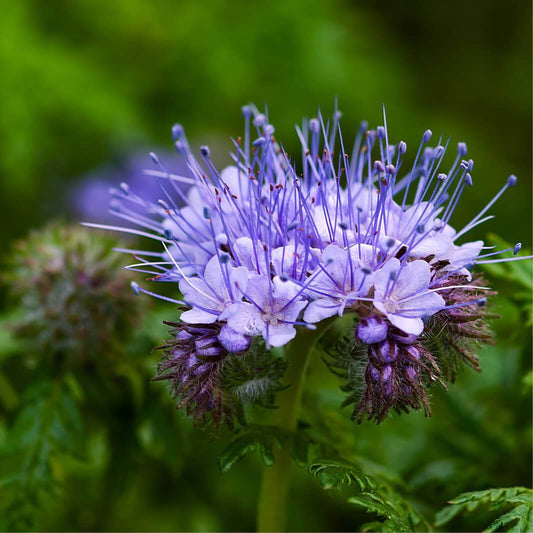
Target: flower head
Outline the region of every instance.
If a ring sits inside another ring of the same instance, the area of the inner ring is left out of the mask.
[[[22,320],[14,325],[16,336],[23,338],[31,338],[39,348],[38,352],[41,357],[50,356],[61,359],[70,366],[108,361],[131,336],[142,315],[142,307],[132,294],[123,290],[124,284],[131,280],[131,275],[123,271],[117,272],[120,262],[113,250],[118,242],[108,236],[95,234],[89,235],[82,228],[54,223],[34,232],[15,244],[8,271],[2,278],[9,283],[10,292],[24,311]],[[120,339],[118,347],[115,339]]]
[[[115,193],[114,211],[132,223],[131,227],[109,227],[161,241],[162,252],[133,251],[140,259],[128,268],[150,274],[155,281],[177,281],[187,309],[180,318],[184,324],[211,324],[221,332],[215,336],[225,346],[245,346],[251,338],[261,337],[268,347],[280,347],[295,338],[298,327],[315,328],[318,323],[336,315],[352,313],[360,320],[355,339],[366,347],[366,390],[359,411],[381,420],[389,408],[428,408],[423,392],[428,383],[440,379],[439,361],[422,344],[430,337],[432,323],[455,320],[455,336],[483,338],[479,305],[487,288],[472,280],[471,270],[474,264],[504,260],[493,252],[483,255],[483,242],[460,242],[471,229],[492,217],[484,215],[503,192],[517,182],[512,176],[492,201],[457,232],[450,223],[461,196],[473,186],[473,161],[465,159],[467,146],[461,142],[450,161],[445,160],[448,145],[431,144],[431,131],[425,131],[410,167],[404,161],[407,143],[390,144],[386,125],[370,131],[364,123],[358,132],[351,152],[346,151],[339,124],[340,112],[327,122],[320,116],[305,122],[296,130],[302,147],[301,165],[287,155],[276,139],[268,118],[253,106],[243,108],[245,134],[235,142],[232,165],[219,170],[211,160],[209,148],[203,146],[198,155],[193,154],[181,125],[172,128],[176,149],[186,160],[190,176],[169,173],[159,157],[152,155],[161,170],[156,174],[163,194],[157,203],[144,200],[126,187]],[[461,343],[454,339],[452,352],[461,352]],[[188,184],[186,195],[180,185]]]

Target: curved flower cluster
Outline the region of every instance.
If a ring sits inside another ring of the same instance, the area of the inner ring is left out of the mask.
[[[339,124],[340,111],[327,122],[320,117],[306,121],[296,130],[302,147],[301,160],[292,160],[276,140],[267,116],[252,106],[243,107],[245,134],[234,141],[233,164],[218,171],[207,147],[201,147],[199,159],[193,154],[180,124],[173,127],[176,150],[185,158],[190,176],[173,175],[154,153],[152,157],[159,169],[147,173],[161,185],[161,199],[153,204],[123,185],[114,194],[112,212],[130,224],[130,228],[94,225],[158,239],[163,245],[162,252],[122,251],[134,253],[138,261],[127,268],[149,273],[153,281],[177,282],[187,309],[181,316],[182,323],[217,331],[217,343],[230,354],[246,351],[253,337],[262,337],[268,347],[281,347],[297,335],[297,327],[314,328],[324,320],[350,312],[359,318],[356,341],[368,346],[366,388],[359,410],[380,419],[389,408],[418,407],[426,405],[421,375],[438,380],[441,373],[432,355],[417,342],[425,337],[433,316],[463,325],[464,334],[476,335],[481,327],[468,327],[469,320],[456,321],[484,303],[483,288],[470,274],[474,264],[505,259],[492,259],[496,252],[484,253],[483,241],[460,242],[471,229],[493,217],[485,215],[500,195],[517,181],[512,175],[491,202],[458,232],[449,224],[463,192],[472,186],[473,161],[466,158],[466,143],[458,143],[455,156],[445,164],[448,143],[441,138],[432,144],[432,131],[425,132],[409,165],[404,161],[407,143],[390,144],[386,125],[371,131],[362,123],[350,152],[346,151]],[[134,290],[154,294],[134,284]]]

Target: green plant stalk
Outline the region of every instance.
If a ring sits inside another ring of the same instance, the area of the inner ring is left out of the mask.
[[[277,415],[277,428],[292,432],[296,432],[303,388],[310,355],[316,343],[329,327],[334,320],[327,320],[315,330],[299,330],[295,339],[288,344],[285,354],[288,365],[286,376],[286,381],[290,386],[278,394],[277,401],[278,408]],[[290,450],[284,448],[274,450],[275,463],[271,466],[265,467],[263,472],[258,505],[257,532],[280,532],[285,530],[287,500],[291,478],[292,459]]]

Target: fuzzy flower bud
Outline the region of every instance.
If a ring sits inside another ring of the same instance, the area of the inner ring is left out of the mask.
[[[63,356],[72,364],[80,364],[89,360],[98,361],[115,351],[112,340],[119,338],[123,344],[132,333],[141,316],[141,304],[134,294],[126,289],[132,276],[119,268],[121,261],[113,251],[118,242],[107,236],[88,234],[82,227],[51,224],[43,229],[34,231],[25,239],[16,243],[11,262],[11,267],[5,278],[9,283],[12,295],[24,311],[25,318],[15,326],[16,335],[31,340],[35,345],[35,352],[44,355]]]
[[[383,318],[378,316],[370,316],[372,317],[365,318],[360,321],[357,328],[357,337],[363,344],[371,344],[378,343],[386,339],[388,328],[387,324]]]

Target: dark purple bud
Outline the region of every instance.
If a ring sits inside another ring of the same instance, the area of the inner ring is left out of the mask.
[[[198,360],[194,354],[192,354],[187,358],[186,363],[186,367],[190,369],[191,368],[198,363]]]
[[[401,330],[397,329],[393,329],[393,330],[389,332],[389,338],[394,342],[400,344],[412,344],[416,342],[418,338],[418,336],[411,334],[406,333]]]
[[[381,370],[381,381],[383,385],[383,392],[385,396],[392,396],[393,386],[392,377],[393,371],[392,367],[389,365],[385,365]]]
[[[370,363],[368,367],[370,375],[373,381],[374,381],[377,383],[379,383],[380,379],[380,372],[372,365]]]
[[[223,354],[224,354],[224,350],[222,346],[220,345],[212,345],[214,346],[210,346],[200,349],[198,349],[197,352],[198,356],[205,357],[212,357],[219,356]]]
[[[248,350],[250,346],[251,340],[250,338],[236,332],[231,328],[227,325],[224,325],[221,330],[218,336],[218,340],[223,347],[230,353],[240,353]]]
[[[217,338],[213,336],[203,337],[196,340],[195,343],[196,353],[200,356],[217,356],[223,354],[224,350],[221,345],[217,342]]]
[[[193,338],[193,335],[186,330],[182,329],[177,333],[176,338],[179,340],[189,340]]]
[[[174,350],[172,354],[174,359],[182,359],[188,352],[188,350],[187,350],[179,348],[175,350]]]
[[[389,365],[385,365],[381,370],[381,378],[383,382],[387,382],[391,380],[392,374],[392,367]]]
[[[421,355],[420,350],[415,346],[411,345],[407,347],[407,353],[414,359],[418,361],[421,359]]]
[[[365,318],[360,321],[357,327],[357,338],[362,342],[366,344],[373,344],[378,343],[386,339],[388,330],[387,324],[383,318],[378,316],[370,316],[372,317]]]
[[[415,381],[417,378],[417,372],[415,368],[411,366],[407,366],[409,367],[406,367],[405,371],[409,380],[411,381]]]
[[[209,335],[213,333],[212,328],[211,328],[207,325],[192,325],[187,327],[187,329],[192,335],[197,336],[204,336]]]
[[[394,362],[397,358],[399,353],[399,349],[397,345],[390,341],[382,341],[378,346],[378,354],[380,359],[383,363],[388,364]]]

